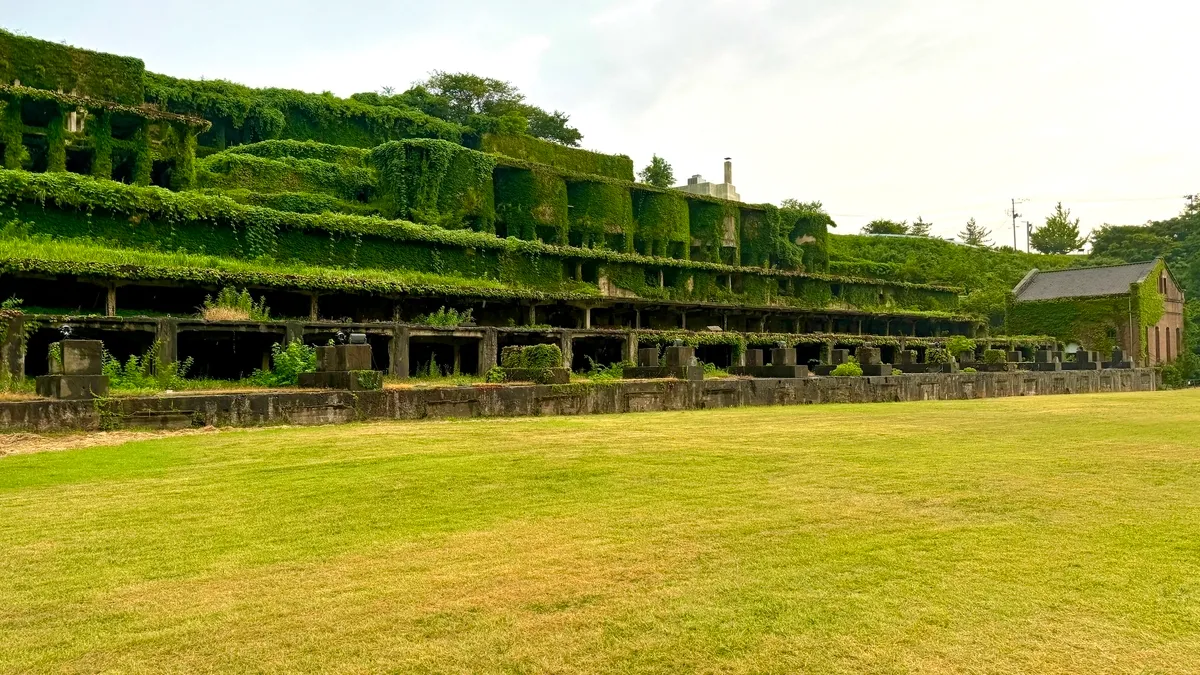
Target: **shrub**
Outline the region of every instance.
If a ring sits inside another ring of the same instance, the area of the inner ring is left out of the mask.
[[[489,369],[485,375],[485,382],[498,384],[505,382],[505,371],[499,366],[494,366]]]
[[[110,386],[114,389],[175,389],[184,387],[186,375],[194,362],[190,356],[182,362],[163,363],[160,359],[161,341],[157,341],[141,357],[132,354],[123,365],[106,350],[102,351],[102,373],[110,378]],[[50,357],[61,361],[61,343],[53,343]]]
[[[208,321],[241,320],[266,321],[270,319],[269,310],[265,303],[265,297],[261,297],[257,304],[246,288],[239,291],[230,287],[225,287],[220,291],[215,299],[207,295],[201,310],[201,317]]]
[[[1161,367],[1162,380],[1164,387],[1173,389],[1186,387],[1187,382],[1183,375],[1183,371],[1175,364],[1168,364]]]
[[[528,346],[511,346],[503,348],[501,355],[501,366],[505,368],[524,369],[541,369],[562,367],[563,357],[561,350],[558,345],[550,344],[540,344]]]
[[[861,366],[856,362],[852,360],[839,365],[832,371],[831,375],[837,377],[853,377],[862,376],[863,372]]]
[[[251,376],[251,380],[263,386],[293,386],[297,384],[299,373],[315,372],[317,363],[316,351],[314,347],[304,345],[298,338],[284,346],[277,342],[272,347],[272,368],[266,371],[257,369]]]
[[[419,315],[412,320],[413,324],[433,326],[441,326],[452,327],[470,324],[474,321],[471,308],[461,312],[453,308],[449,309],[443,306],[436,312],[431,313],[427,315]]]
[[[963,352],[973,352],[977,345],[975,340],[962,336],[952,336],[945,341],[945,348],[952,356]]]
[[[892,373],[893,376],[903,375],[904,373],[903,371],[899,369],[893,368]]]
[[[983,363],[991,365],[998,365],[1007,363],[1007,355],[1004,350],[988,349],[983,353]]]
[[[635,367],[635,363],[624,361],[606,366],[596,363],[591,357],[587,357],[589,362],[589,369],[587,374],[590,379],[598,381],[609,381],[623,379],[623,372],[626,367]]]
[[[975,368],[969,367],[965,368],[964,368],[960,371],[963,373],[976,373],[978,372]]]
[[[926,353],[926,362],[930,364],[945,364],[953,362],[952,352],[944,348],[929,348]]]

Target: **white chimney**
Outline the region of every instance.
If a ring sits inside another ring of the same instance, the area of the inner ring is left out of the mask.
[[[731,158],[726,157],[724,163],[724,183],[727,185],[731,185],[733,183],[732,178],[732,165]]]

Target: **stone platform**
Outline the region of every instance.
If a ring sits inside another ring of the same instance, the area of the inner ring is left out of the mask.
[[[932,374],[895,376],[780,379],[671,380],[522,386],[497,385],[356,392],[316,391],[175,395],[102,399],[95,401],[44,400],[0,402],[0,430],[37,432],[113,428],[183,428],[207,425],[240,426],[329,424],[371,419],[382,420],[596,414],[777,405],[953,400],[1034,395],[1150,391],[1160,388],[1160,377],[1154,369],[1125,370]]]

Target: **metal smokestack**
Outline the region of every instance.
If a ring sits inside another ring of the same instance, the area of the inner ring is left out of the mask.
[[[724,183],[728,185],[728,184],[732,184],[732,165],[731,158],[726,157],[724,163]]]

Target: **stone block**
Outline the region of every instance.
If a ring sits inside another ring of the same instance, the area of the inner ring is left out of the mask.
[[[829,365],[836,366],[848,362],[850,354],[848,349],[833,349],[831,352],[831,360]]]
[[[1045,364],[1057,362],[1061,362],[1061,358],[1060,353],[1052,350],[1039,350],[1035,352],[1035,363],[1040,364]]]
[[[624,368],[623,379],[653,379],[674,378],[682,380],[704,380],[704,369],[700,366],[669,366],[664,366],[648,368]]]
[[[787,379],[806,378],[810,376],[810,371],[808,367],[803,365],[762,365],[760,366],[732,367],[727,371],[733,375],[758,378]]]
[[[570,370],[566,368],[546,368],[542,369],[532,368],[502,368],[505,383],[518,383],[523,382],[541,384],[568,384],[570,380]]]
[[[38,395],[50,398],[66,400],[88,400],[107,396],[109,389],[109,377],[102,375],[48,375],[36,377],[36,390]]]
[[[650,347],[648,348],[640,348],[638,351],[638,367],[659,367],[659,349],[656,347]]]
[[[57,343],[61,360],[57,362],[51,357],[49,365],[49,371],[51,375],[85,376],[98,376],[102,374],[102,362],[103,344],[100,340],[63,340]]]
[[[764,351],[761,349],[747,349],[746,354],[745,363],[746,367],[760,367],[765,365],[764,356]]]
[[[795,348],[775,348],[771,350],[771,366],[797,366],[797,354]]]
[[[671,346],[666,349],[665,359],[667,367],[673,368],[690,367],[696,365],[695,348],[687,346]]]
[[[881,365],[881,358],[880,351],[877,347],[860,346],[856,351],[856,356],[859,364],[863,366],[870,365]]]
[[[372,352],[370,344],[351,344],[343,345],[317,347],[318,372],[338,372],[371,370]]]
[[[893,374],[893,367],[891,364],[875,363],[869,364],[860,364],[864,376],[889,376]]]
[[[303,373],[298,376],[298,385],[302,388],[332,389],[356,391],[368,391],[381,390],[383,386],[383,375],[381,371],[365,370],[356,370],[354,371],[320,371],[312,373]]]
[[[1008,351],[1006,357],[1008,362],[1017,363],[1022,362],[1023,358],[1022,352],[1018,351]]]

